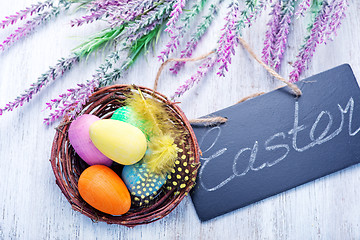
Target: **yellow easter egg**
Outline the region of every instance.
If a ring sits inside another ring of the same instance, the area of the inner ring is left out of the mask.
[[[89,134],[92,141],[96,147],[101,152],[106,156],[116,162],[123,165],[130,165],[140,161],[143,157],[146,151],[147,147],[147,143],[146,138],[142,131],[128,123],[116,120],[108,119],[104,119],[95,122],[90,126],[89,130]]]

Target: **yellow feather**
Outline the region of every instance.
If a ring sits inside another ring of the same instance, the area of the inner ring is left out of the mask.
[[[132,109],[139,119],[143,119],[146,123],[148,130],[148,132],[154,135],[172,134],[174,127],[171,123],[171,115],[167,112],[165,107],[163,103],[159,101],[152,98],[145,98],[139,89],[139,93],[133,92],[125,101],[126,105],[132,108]]]
[[[183,141],[183,136],[184,132],[177,127],[175,119],[168,111],[165,104],[156,99],[149,97],[145,98],[139,89],[138,93],[134,91],[129,95],[125,101],[126,105],[131,107],[137,118],[143,120],[146,124],[148,136],[150,140],[148,144],[150,152],[145,158],[144,160],[152,172],[163,175],[170,171],[174,167],[174,162],[177,157],[179,149],[176,144],[175,140],[180,143]]]
[[[144,160],[151,171],[159,175],[163,175],[169,172],[174,166],[174,162],[177,157],[179,149],[175,143],[172,137],[168,135],[162,135],[158,136],[151,137],[149,144],[150,154],[146,156]]]

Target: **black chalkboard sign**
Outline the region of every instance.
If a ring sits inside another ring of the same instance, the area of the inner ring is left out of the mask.
[[[193,127],[202,151],[201,164],[196,185],[191,194],[193,202],[199,217],[203,221],[207,220],[253,203],[360,162],[360,90],[349,65],[343,65],[311,77],[297,83],[303,94],[300,98],[296,98],[287,87],[279,89],[211,114],[228,118],[227,123],[213,127]]]

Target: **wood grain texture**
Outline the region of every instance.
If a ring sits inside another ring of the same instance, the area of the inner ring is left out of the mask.
[[[0,117],[0,239],[359,239],[360,235],[360,188],[360,166],[355,166],[204,223],[199,222],[190,198],[186,197],[182,203],[169,215],[163,219],[149,225],[136,227],[132,229],[121,226],[96,223],[72,209],[56,185],[49,161],[52,139],[55,133],[54,126],[48,128],[42,124],[42,120],[49,113],[43,110],[46,102],[79,83],[89,79],[98,65],[103,61],[105,53],[98,53],[96,57],[83,62],[71,70],[64,78],[52,83],[28,104]],[[101,29],[101,23],[77,28],[69,28],[70,14],[64,14],[40,28],[31,35],[0,55],[0,105],[3,106],[18,95],[61,57],[66,57],[73,48],[87,36]],[[262,67],[251,58],[247,52],[239,47],[225,78],[218,78],[214,71],[180,99],[182,108],[189,118],[199,117],[231,105],[247,95],[262,91],[269,91],[281,85],[278,81],[269,76]],[[357,54],[360,50],[360,1],[350,0],[350,8],[335,41],[319,47],[308,70],[303,74],[303,78],[347,62],[352,66],[355,76],[360,80],[360,59]],[[139,60],[118,83],[132,83],[152,87],[160,63],[156,60],[157,53],[151,52]],[[287,76],[292,69],[287,62],[293,61],[302,42],[306,28],[307,20],[302,18],[294,21],[281,71],[282,76]],[[174,77],[167,69],[161,74],[158,91],[170,96],[179,85],[195,72],[200,63],[188,63],[184,72]],[[244,38],[252,47],[256,53],[260,56],[269,15],[263,14],[252,27],[244,32]],[[208,52],[215,47],[227,3],[224,3],[219,16],[194,56]],[[0,11],[0,19],[37,1],[35,0],[2,1]],[[0,39],[5,38],[14,28],[7,30],[0,30]],[[158,43],[157,54],[166,42],[166,37]]]

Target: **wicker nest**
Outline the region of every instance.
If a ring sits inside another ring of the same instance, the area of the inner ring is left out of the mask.
[[[141,207],[132,206],[129,212],[120,216],[109,215],[99,211],[87,204],[81,197],[78,190],[78,180],[80,175],[88,166],[85,162],[80,159],[72,147],[69,141],[67,132],[71,121],[69,117],[65,117],[61,123],[56,129],[56,133],[54,137],[50,161],[56,178],[56,182],[60,189],[71,205],[73,209],[89,217],[94,221],[102,221],[111,224],[118,224],[130,227],[142,224],[147,224],[162,218],[171,212],[181,201],[188,193],[194,185],[199,163],[199,149],[197,141],[193,131],[187,119],[182,111],[176,104],[171,102],[163,95],[148,88],[134,86],[141,90],[145,97],[152,97],[164,103],[168,111],[174,118],[176,122],[174,126],[182,128],[181,130],[185,133],[183,141],[177,143],[180,150],[176,161],[189,170],[192,175],[184,181],[186,188],[182,183],[182,188],[173,186],[169,187],[168,181],[160,190],[156,199],[151,204]],[[78,115],[87,114],[92,114],[102,118],[110,118],[115,110],[124,105],[124,99],[134,88],[128,85],[115,85],[107,87],[101,88],[92,95],[83,109]],[[112,165],[112,169],[119,174],[118,166]]]

